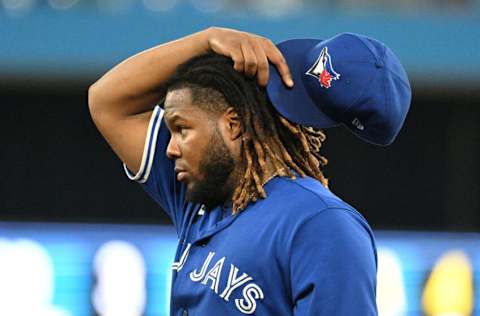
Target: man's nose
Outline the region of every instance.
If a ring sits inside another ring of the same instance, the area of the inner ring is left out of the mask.
[[[168,158],[173,159],[178,158],[180,155],[180,151],[178,146],[174,138],[175,137],[171,137],[169,141],[168,145],[166,149],[166,154]]]

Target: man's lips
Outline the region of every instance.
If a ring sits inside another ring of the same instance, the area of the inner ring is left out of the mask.
[[[177,180],[181,182],[182,181],[186,178],[187,174],[187,172],[185,171],[181,171],[177,173]]]
[[[176,177],[178,181],[183,181],[187,175],[187,173],[184,169],[178,168],[176,167],[175,169]]]

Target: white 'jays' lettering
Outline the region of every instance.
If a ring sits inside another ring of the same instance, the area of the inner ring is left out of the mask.
[[[244,299],[235,299],[235,303],[237,307],[242,313],[249,314],[253,314],[256,309],[256,300],[265,298],[263,292],[259,286],[254,283],[251,283],[244,287],[243,292]]]
[[[174,270],[181,271],[181,270],[185,264],[186,260],[188,256],[191,245],[190,243],[189,243],[183,253],[179,261],[172,264],[172,269]]]
[[[248,276],[245,272],[238,278],[237,279],[238,268],[231,264],[231,265],[228,282],[226,287],[220,297],[228,301],[230,296],[235,289],[241,286],[247,282],[252,280],[252,277]]]
[[[190,279],[195,282],[198,282],[204,278],[206,271],[211,260],[215,254],[214,252],[210,252],[201,269],[200,272],[197,272],[197,270],[192,271],[190,274]]]
[[[212,282],[211,288],[217,295],[218,293],[218,285],[223,264],[225,260],[225,257],[222,257],[221,259],[217,261],[217,262],[211,270],[207,273],[205,277],[201,283],[207,286],[207,283],[210,279]]]
[[[239,270],[235,265],[231,264],[227,284],[219,296],[225,301],[228,302],[230,297],[234,291],[244,285],[242,293],[243,298],[239,299],[235,299],[235,305],[238,310],[245,314],[253,314],[256,309],[258,300],[264,300],[264,294],[261,288],[256,283],[247,283],[254,279],[244,272],[238,277]],[[190,279],[194,282],[199,282],[204,285],[208,286],[208,283],[211,282],[210,289],[218,295],[219,293],[219,285],[222,271],[226,257],[221,258],[209,269],[210,264],[216,252],[209,252],[200,270],[196,269],[189,273]],[[190,249],[190,243],[182,254],[179,262],[175,262],[172,269],[179,271],[183,268],[187,259]]]

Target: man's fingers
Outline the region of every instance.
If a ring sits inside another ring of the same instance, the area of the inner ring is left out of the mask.
[[[268,45],[267,46],[266,50],[269,52],[267,56],[270,61],[275,65],[278,70],[283,81],[288,87],[292,87],[294,84],[289,68],[283,55],[277,47],[270,40],[266,40],[264,45]]]
[[[252,77],[256,74],[257,70],[257,58],[253,49],[249,41],[245,41],[244,43],[243,41],[241,46],[244,59],[244,71],[247,76]]]
[[[244,58],[244,56],[240,47],[238,49],[232,50],[230,52],[230,58],[233,60],[234,64],[234,69],[239,72],[243,72],[244,70],[245,63]]]
[[[262,86],[266,86],[268,82],[269,74],[269,70],[268,59],[263,48],[257,39],[256,39],[252,41],[252,45],[256,56],[257,62],[257,80],[258,84]]]
[[[288,66],[284,59],[282,58],[280,59],[276,57],[269,58],[274,65],[275,65],[278,70],[283,81],[288,87],[293,87],[294,83]]]
[[[286,86],[292,87],[294,83],[288,66],[280,50],[269,39],[249,33],[241,32],[229,29],[218,28],[214,28],[210,30],[208,42],[210,49],[215,52],[222,55],[228,56],[234,61],[234,69],[239,72],[243,72],[248,76],[252,77],[256,75],[258,84],[263,86],[267,85],[269,78],[269,61],[276,67],[282,79]]]

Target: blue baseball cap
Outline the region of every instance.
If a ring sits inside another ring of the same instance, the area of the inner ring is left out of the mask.
[[[374,39],[354,33],[342,33],[327,40],[309,39],[293,39],[282,42],[277,45],[287,61],[295,84],[292,89],[285,86],[276,68],[270,64],[270,78],[267,87],[268,96],[278,112],[291,121],[303,125],[319,128],[327,128],[342,124],[363,140],[378,145],[388,145],[392,143],[401,129],[410,106],[411,98],[411,89],[407,75],[398,59],[386,45]]]

